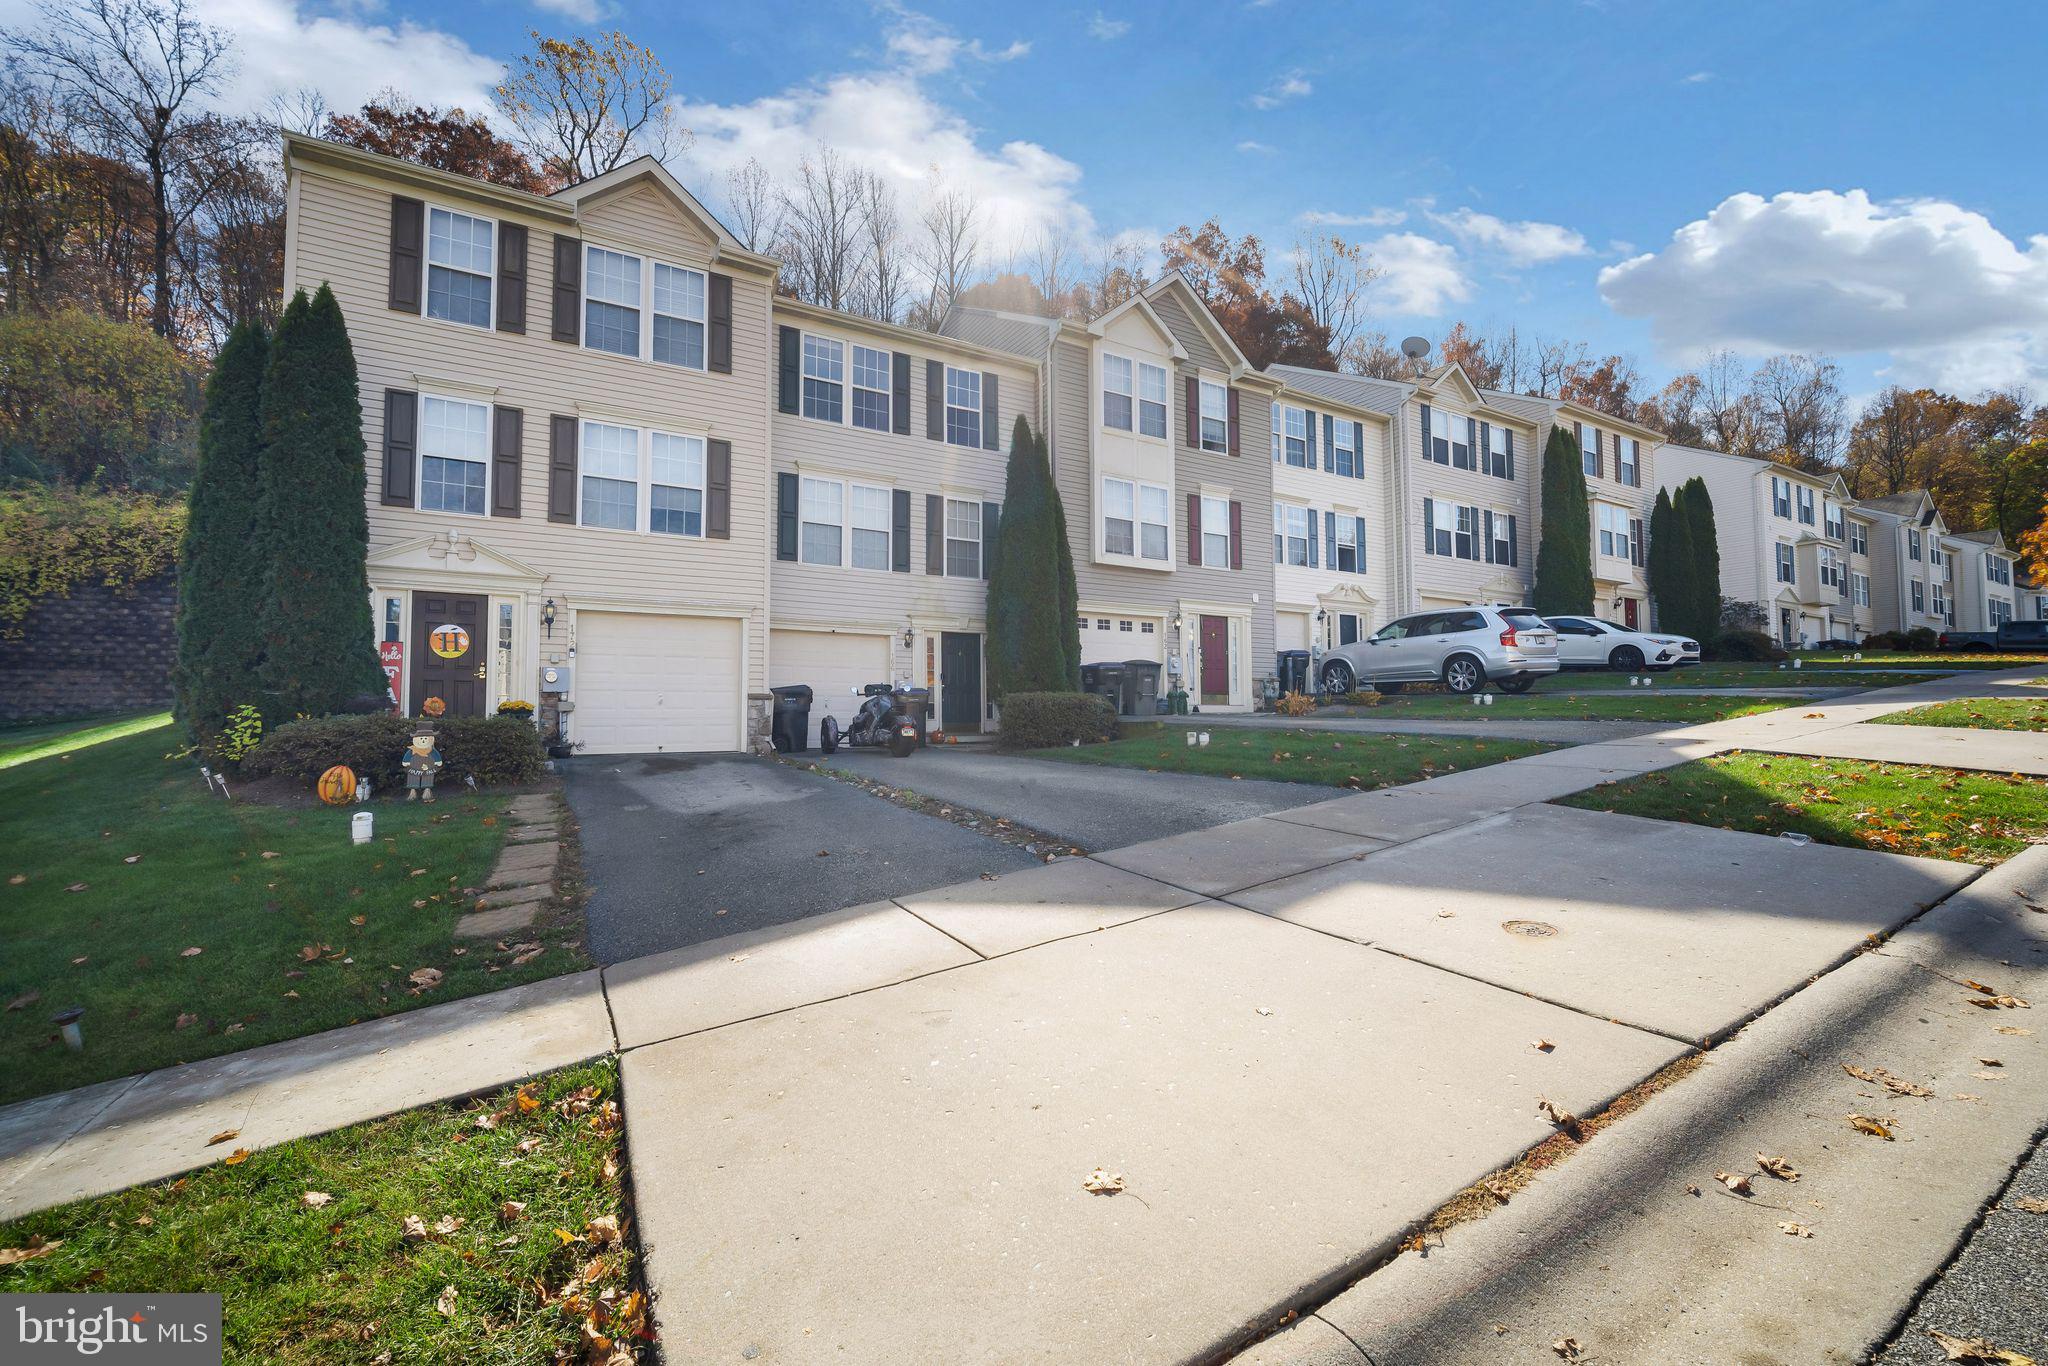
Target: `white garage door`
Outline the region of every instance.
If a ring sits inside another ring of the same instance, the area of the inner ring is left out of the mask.
[[[1162,623],[1158,618],[1135,617],[1125,614],[1096,614],[1083,616],[1080,634],[1082,663],[1115,662],[1137,659],[1163,661],[1161,641]]]
[[[577,617],[577,670],[571,732],[585,753],[728,752],[741,749],[742,622],[733,619],[581,611]]]
[[[770,633],[769,686],[810,685],[814,693],[807,744],[816,747],[819,722],[829,713],[845,729],[858,705],[851,691],[868,684],[893,682],[889,638],[881,635],[773,629]]]
[[[1276,650],[1311,649],[1310,640],[1311,617],[1306,613],[1281,611],[1276,614]]]

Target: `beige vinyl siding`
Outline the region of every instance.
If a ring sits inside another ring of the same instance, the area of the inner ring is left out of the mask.
[[[1397,615],[1394,601],[1395,569],[1398,553],[1393,515],[1395,504],[1388,491],[1390,424],[1381,417],[1347,409],[1305,393],[1290,390],[1277,397],[1282,405],[1304,408],[1313,414],[1329,413],[1337,422],[1364,424],[1363,479],[1354,479],[1324,470],[1319,427],[1317,468],[1310,470],[1271,461],[1269,429],[1265,455],[1272,472],[1274,502],[1312,508],[1318,517],[1317,534],[1320,543],[1326,529],[1321,514],[1341,507],[1365,520],[1365,574],[1349,573],[1331,569],[1328,543],[1321,543],[1317,569],[1275,563],[1273,602],[1277,610],[1298,609],[1312,615],[1327,594],[1340,593],[1348,597],[1361,590],[1375,600],[1370,607],[1348,603],[1342,610],[1357,612],[1366,619],[1368,632]],[[1274,559],[1271,533],[1262,549],[1267,560]]]
[[[1776,540],[1770,513],[1768,472],[1757,469],[1755,463],[1719,453],[1669,445],[1660,452],[1658,475],[1661,487],[1672,494],[1695,476],[1705,482],[1714,511],[1721,572],[1720,592],[1725,598],[1767,606],[1777,588],[1773,557]]]
[[[744,614],[747,688],[761,687],[766,646],[768,512],[768,286],[765,276],[727,269],[733,280],[733,374],[712,374],[594,352],[550,339],[553,235],[558,222],[474,208],[495,221],[523,222],[529,228],[527,330],[523,336],[482,330],[387,308],[388,245],[392,188],[324,167],[302,165],[294,169],[289,290],[331,283],[348,324],[360,378],[369,471],[367,498],[372,554],[404,541],[456,531],[536,570],[561,608],[550,645],[574,644],[574,614],[580,604],[675,609],[695,605]],[[594,418],[727,440],[733,450],[729,541],[560,525],[547,520],[550,415],[587,413]],[[523,410],[520,517],[470,516],[386,506],[381,501],[385,389],[428,391]],[[608,241],[684,265],[709,268],[712,243],[652,189],[633,189],[583,207],[583,216]],[[538,630],[536,603],[522,629]]]
[[[1403,515],[1408,531],[1411,596],[1402,613],[1439,605],[1482,602],[1526,596],[1532,580],[1540,528],[1536,494],[1542,465],[1534,427],[1504,420],[1503,415],[1482,411],[1448,396],[1429,398],[1419,396],[1404,404],[1399,419],[1403,427],[1399,458],[1407,464],[1407,487]],[[1515,447],[1515,478],[1510,481],[1475,470],[1455,469],[1423,458],[1420,406],[1424,403],[1460,417],[1470,415],[1513,432]],[[1516,516],[1518,566],[1504,566],[1475,561],[1424,553],[1424,499]]]

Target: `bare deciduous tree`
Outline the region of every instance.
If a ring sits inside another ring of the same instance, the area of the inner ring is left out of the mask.
[[[493,93],[497,107],[536,160],[570,184],[595,178],[642,154],[664,161],[688,147],[691,136],[677,121],[669,103],[673,82],[657,56],[616,30],[602,35],[594,42],[589,38],[552,39],[530,30],[535,49],[512,62]]]
[[[838,153],[822,144],[800,164],[795,181],[783,191],[783,227],[781,253],[791,272],[789,284],[797,298],[832,309],[849,309],[868,257],[862,218],[861,171],[847,163]]]
[[[1839,458],[1845,420],[1845,400],[1840,388],[1838,366],[1825,358],[1794,354],[1769,357],[1754,374],[1749,391],[1757,411],[1761,414],[1771,447],[1787,463],[1816,474],[1835,468]]]
[[[927,286],[926,296],[914,311],[917,324],[936,332],[956,299],[976,279],[985,246],[979,204],[969,193],[935,179],[919,221],[920,235],[913,252]]]
[[[1699,419],[1702,430],[1711,448],[1743,455],[1756,455],[1761,446],[1757,416],[1749,390],[1749,376],[1738,357],[1732,351],[1720,350],[1708,354],[1699,370]]]
[[[1337,358],[1340,371],[1372,378],[1399,380],[1411,379],[1420,369],[1420,362],[1413,361],[1391,345],[1386,332],[1375,330],[1356,333]]]
[[[856,311],[883,321],[897,322],[909,292],[909,264],[904,250],[901,213],[894,189],[883,176],[872,170],[855,173],[854,195],[866,252],[856,294]]]
[[[1028,275],[1043,301],[1043,307],[1049,316],[1065,316],[1074,311],[1074,291],[1078,269],[1078,253],[1070,226],[1062,216],[1040,226],[1031,245]]]
[[[1330,332],[1332,355],[1341,356],[1363,324],[1367,291],[1382,274],[1362,247],[1346,242],[1335,234],[1312,233],[1296,239],[1293,254],[1294,291],[1314,321]]]
[[[728,226],[748,251],[773,252],[781,236],[782,224],[781,193],[767,169],[756,159],[750,157],[744,164],[729,171],[724,178],[724,194],[728,212]]]

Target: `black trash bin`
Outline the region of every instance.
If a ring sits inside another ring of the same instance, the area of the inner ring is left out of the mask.
[[[807,752],[813,689],[807,685],[787,685],[770,689],[774,699],[771,723],[771,738],[773,746],[778,752],[797,753]]]
[[[1121,692],[1124,673],[1124,665],[1115,661],[1083,665],[1081,671],[1083,692],[1109,697],[1115,705],[1121,706]]]
[[[1151,660],[1136,659],[1124,661],[1121,690],[1121,713],[1126,716],[1150,716],[1156,713],[1162,664]]]
[[[1310,666],[1311,658],[1309,650],[1281,650],[1276,657],[1278,682],[1282,693],[1307,694],[1311,688]]]
[[[931,690],[920,686],[898,690],[898,702],[905,715],[916,726],[919,746],[925,745],[930,708]]]

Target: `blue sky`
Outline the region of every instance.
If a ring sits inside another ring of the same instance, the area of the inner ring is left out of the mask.
[[[2037,5],[1636,0],[1327,4],[1296,0],[1210,5],[1117,3],[1033,6],[776,3],[639,5],[619,0],[492,4],[194,0],[199,10],[243,39],[238,99],[309,81],[342,108],[392,81],[417,98],[481,106],[491,77],[532,25],[554,34],[616,25],[664,58],[697,143],[675,169],[714,201],[720,170],[752,154],[780,170],[823,137],[918,194],[931,167],[981,194],[1001,229],[1022,242],[1044,217],[1062,216],[1084,233],[1145,236],[1216,215],[1231,233],[1258,232],[1276,258],[1313,215],[1375,251],[1385,269],[1371,326],[1437,337],[1458,318],[1630,353],[1655,382],[1705,347],[1823,350],[1839,360],[1852,396],[1894,380],[1964,388],[2048,377],[2048,193],[2040,175],[2048,22]]]

